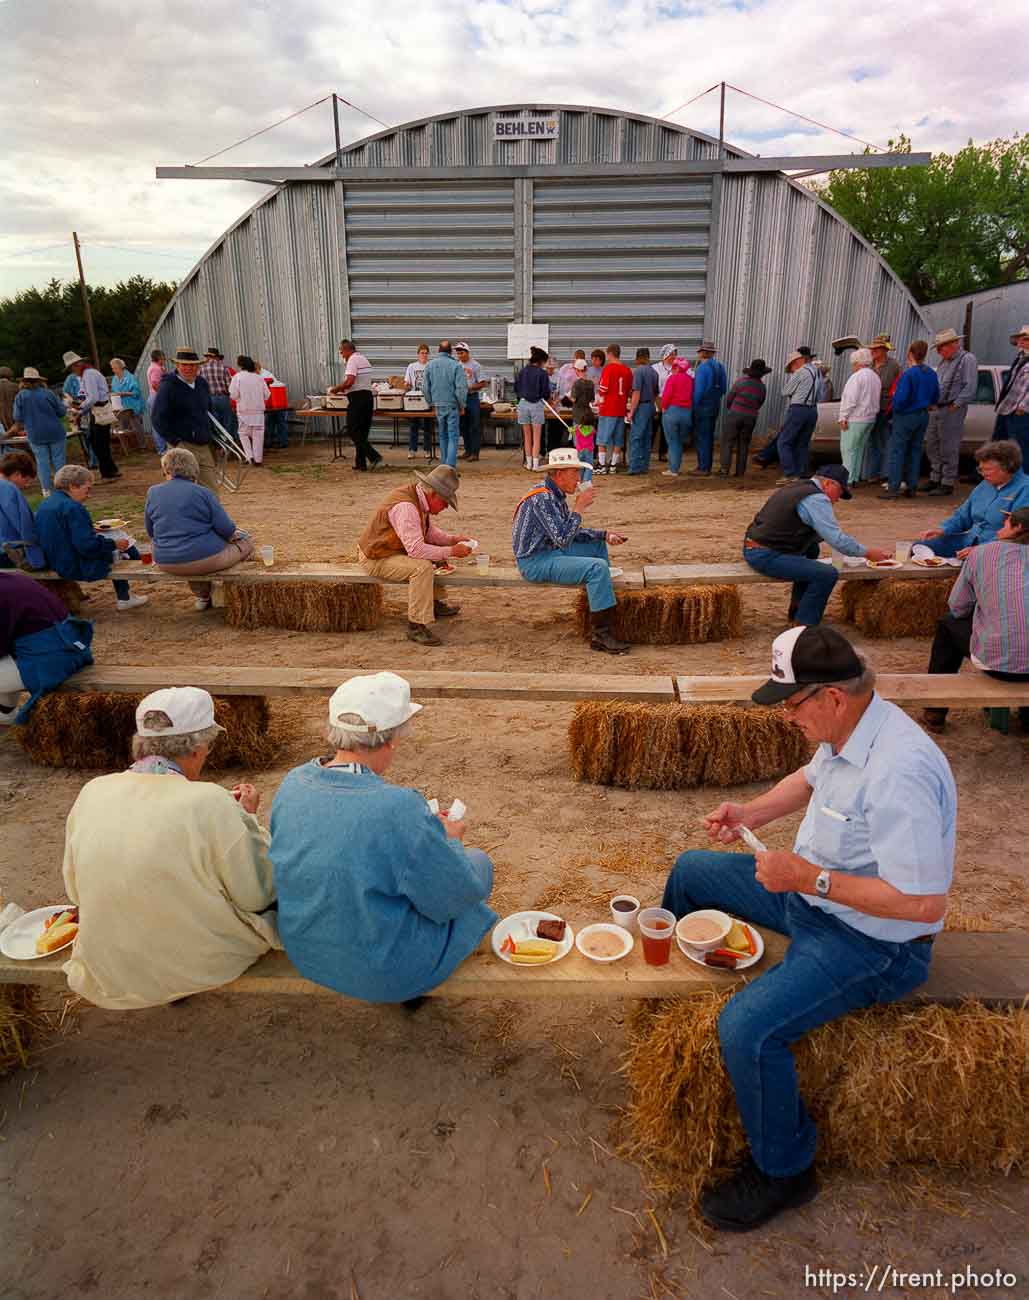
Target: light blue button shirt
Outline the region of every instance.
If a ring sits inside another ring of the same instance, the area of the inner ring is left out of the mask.
[[[832,504],[827,496],[821,493],[813,495],[801,499],[797,504],[797,515],[811,527],[835,550],[842,554],[850,556],[864,556],[867,550],[861,543],[841,529],[835,517]],[[816,485],[820,486],[817,479],[813,479]]]
[[[795,842],[795,852],[820,867],[853,875],[880,878],[905,895],[946,894],[952,881],[957,803],[955,783],[944,754],[910,717],[876,693],[839,754],[823,742],[804,771],[813,793]],[[801,895],[810,905],[826,910],[854,928],[877,939],[900,943],[942,929],[943,921],[928,923],[873,917],[828,898]]]

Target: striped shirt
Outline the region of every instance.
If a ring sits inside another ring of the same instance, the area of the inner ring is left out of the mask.
[[[606,531],[583,527],[581,514],[571,511],[565,495],[549,477],[526,495],[516,507],[513,523],[512,544],[516,560],[550,549],[563,550],[574,541],[593,541],[606,539]]]
[[[729,411],[743,415],[757,415],[766,398],[766,390],[763,382],[748,375],[742,375],[734,383],[728,394],[727,405]]]
[[[974,547],[966,558],[959,577],[949,596],[949,607],[955,616],[962,617],[973,611],[971,654],[974,662],[988,670],[1029,675],[1029,544],[1004,541],[994,541]]]

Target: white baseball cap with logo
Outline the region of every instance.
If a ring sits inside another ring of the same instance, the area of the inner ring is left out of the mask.
[[[398,675],[391,672],[382,672],[374,674],[354,677],[339,686],[329,701],[329,724],[334,727],[343,726],[346,730],[371,734],[400,726],[422,710],[422,705],[412,702],[409,683]],[[341,721],[344,715],[356,716],[361,722]]]
[[[146,696],[139,704],[136,711],[136,732],[141,737],[157,737],[186,735],[204,730],[216,725],[214,714],[214,702],[210,694],[201,688],[189,687],[173,687],[160,689]],[[150,712],[161,712],[171,721],[171,727],[146,727],[144,719]]]

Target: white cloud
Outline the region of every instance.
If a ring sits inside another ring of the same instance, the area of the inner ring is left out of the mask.
[[[461,10],[442,0],[377,0],[203,3],[194,0],[148,0],[129,8],[118,0],[86,0],[71,23],[61,0],[8,0],[0,5],[0,38],[6,55],[0,97],[4,149],[0,164],[0,293],[75,271],[68,240],[73,227],[83,236],[90,278],[105,283],[135,272],[176,279],[262,193],[252,184],[155,181],[155,164],[194,162],[334,89],[389,123],[482,104],[531,101],[596,104],[660,116],[720,78],[879,145],[903,132],[920,148],[954,150],[969,140],[1011,135],[1029,117],[1029,93],[1023,71],[1024,22],[1014,6],[983,0],[971,21],[931,24],[914,13],[787,0],[743,4],[710,0],[645,0],[628,8],[611,0],[486,0]],[[764,155],[847,151],[856,146],[730,91],[727,106],[727,138]],[[310,162],[332,148],[331,116],[326,105],[224,156],[225,163]],[[717,133],[716,93],[676,115],[676,122]],[[343,125],[348,142],[379,128],[348,110]],[[67,240],[65,248],[26,255],[26,251]],[[111,243],[138,249],[136,255],[103,248]]]

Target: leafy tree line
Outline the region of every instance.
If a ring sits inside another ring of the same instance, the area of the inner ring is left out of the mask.
[[[818,194],[874,246],[921,304],[1029,278],[1029,135],[1016,135],[1012,140],[1000,139],[978,145],[971,142],[954,155],[936,154],[928,166],[830,172],[825,183],[814,186]],[[912,152],[911,140],[904,136],[889,145],[896,152]]]
[[[19,377],[25,366],[35,366],[52,384],[64,381],[63,352],[71,350],[88,357],[90,344],[78,281],[51,280],[44,289],[32,288],[0,300],[0,365],[9,365]],[[111,356],[120,356],[133,368],[157,320],[175,291],[175,283],[154,281],[139,274],[112,287],[89,287],[90,302],[100,356],[97,360],[106,372]]]

